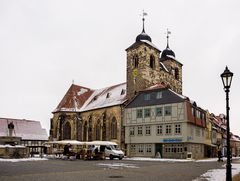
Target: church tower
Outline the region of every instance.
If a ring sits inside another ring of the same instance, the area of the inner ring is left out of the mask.
[[[144,22],[146,13],[143,13],[143,19],[142,17],[143,24],[143,28],[141,33],[136,37],[136,41],[131,46],[126,49],[127,55],[127,99],[130,100],[136,95],[136,93],[149,87],[156,84],[164,84],[172,89],[178,93],[182,94],[182,64],[175,59],[175,55],[173,51],[171,51],[167,42],[167,48],[163,52],[161,58],[160,57],[161,52],[152,42],[151,37],[147,34],[145,32]],[[168,34],[167,39],[168,41]]]
[[[174,51],[169,48],[169,35],[171,32],[167,30],[167,44],[166,49],[164,49],[161,55],[160,62],[165,66],[168,71],[169,75],[168,82],[167,84],[169,85],[171,89],[180,94],[182,94],[182,68],[183,64],[176,60],[176,59]]]
[[[138,35],[134,44],[133,44],[128,48],[126,49],[127,55],[127,97],[129,101],[137,92],[146,88],[152,85],[157,84],[160,80],[158,74],[160,67],[159,61],[160,53],[161,51],[153,44],[150,36],[145,33],[144,23],[145,19],[144,17],[147,13],[143,13],[143,19],[142,17],[143,24],[143,28],[141,34]]]

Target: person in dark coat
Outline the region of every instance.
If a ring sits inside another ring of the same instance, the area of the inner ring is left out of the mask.
[[[222,154],[221,150],[218,150],[218,162],[223,161],[222,158]]]
[[[70,151],[69,148],[70,150],[70,144],[66,144],[64,147],[64,151],[63,154],[65,155],[69,155]]]

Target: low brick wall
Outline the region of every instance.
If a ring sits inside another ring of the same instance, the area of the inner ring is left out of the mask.
[[[29,157],[28,149],[26,147],[22,146],[18,146],[18,145],[16,146],[0,145],[0,158],[24,158]]]

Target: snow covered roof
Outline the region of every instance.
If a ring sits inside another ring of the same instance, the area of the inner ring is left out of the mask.
[[[142,40],[134,42],[131,46],[126,49],[126,51],[129,49],[133,48],[143,43],[144,43],[152,47],[158,51],[161,52],[161,50],[155,45],[151,42],[147,40]]]
[[[74,112],[82,112],[90,110],[119,105],[123,104],[126,100],[126,83],[123,83],[100,89],[94,90],[75,85],[72,85],[58,106],[53,112],[64,111],[69,112],[67,111]]]
[[[240,142],[240,138],[236,135],[231,135],[231,140],[235,141]]]
[[[64,145],[68,144],[75,145],[83,145],[86,143],[84,142],[83,142],[75,140],[61,140],[59,141],[51,141],[43,143],[43,145],[57,144]]]
[[[163,84],[159,84],[161,83],[157,84],[156,84],[145,89],[144,92],[146,90],[150,90],[161,89],[168,88]]]
[[[183,95],[179,94],[176,92],[170,89],[169,89],[171,92],[180,97],[183,99],[187,99],[187,97]]]
[[[117,143],[108,141],[92,141],[90,142],[86,142],[86,144],[91,145],[117,145]]]
[[[161,50],[159,49],[158,48],[158,47],[151,42],[147,40],[141,40],[141,42],[143,42],[153,47],[159,51]]]
[[[169,72],[169,71],[166,67],[161,61],[160,63],[160,67],[167,72]]]
[[[75,111],[80,109],[86,101],[91,95],[91,94],[95,91],[85,87],[72,84],[67,92],[57,107],[53,112],[64,111]]]
[[[123,84],[120,84],[112,86],[97,90],[96,89],[93,93],[85,103],[80,110],[81,112],[91,110],[100,108],[113,106],[122,104],[123,103],[126,101],[126,83],[121,83]]]
[[[0,119],[0,136],[8,136],[8,124],[11,122],[13,122],[14,126],[13,136],[22,137],[22,140],[48,140],[48,137],[46,129],[43,129],[39,121],[35,121],[22,119],[1,118]]]

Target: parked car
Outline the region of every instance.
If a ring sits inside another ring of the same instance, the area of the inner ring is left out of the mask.
[[[107,141],[93,141],[88,144],[90,144],[94,145],[93,150],[93,152],[96,152],[96,148],[99,151],[104,151],[105,155],[105,157],[109,157],[111,160],[115,158],[119,158],[117,159],[122,160],[124,157],[124,152],[117,147],[118,145],[116,143]]]

